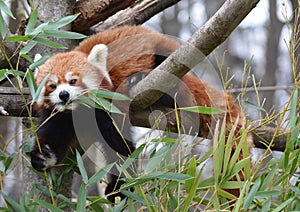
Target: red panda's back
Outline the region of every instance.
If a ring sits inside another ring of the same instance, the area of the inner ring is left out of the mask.
[[[148,29],[141,26],[125,26],[100,32],[82,41],[79,46],[75,48],[76,51],[80,51],[88,54],[95,45],[100,43],[108,45],[108,50],[107,69],[114,85],[117,88],[123,81],[136,72],[144,71],[148,72],[157,66],[157,56],[167,57],[168,56],[179,47],[179,43],[176,41],[166,36]]]

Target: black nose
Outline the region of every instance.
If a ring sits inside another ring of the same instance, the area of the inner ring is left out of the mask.
[[[65,90],[61,91],[59,94],[59,98],[65,102],[68,101],[70,95],[69,92],[68,92]]]

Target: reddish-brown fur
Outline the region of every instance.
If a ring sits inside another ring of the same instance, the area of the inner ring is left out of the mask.
[[[121,86],[121,85],[128,77],[137,72],[143,71],[147,72],[153,69],[155,62],[155,54],[167,56],[172,52],[176,50],[179,46],[178,42],[165,36],[139,26],[125,26],[114,29],[101,32],[86,39],[77,47],[72,51],[68,53],[57,54],[53,57],[42,67],[37,79],[37,85],[46,76],[50,69],[57,75],[64,76],[65,73],[71,70],[79,74],[93,74],[88,70],[92,68],[87,63],[87,57],[94,45],[102,43],[108,45],[108,55],[107,68],[114,87],[110,87],[102,81],[103,76],[95,76],[95,80],[99,79],[99,87],[104,87],[114,91]],[[239,129],[242,127],[244,120],[244,115],[240,112],[239,107],[235,104],[233,99],[228,95],[214,88],[208,84],[187,73],[182,79],[195,99],[197,105],[220,108],[226,112],[226,116],[227,130],[229,131],[238,118],[238,123],[236,133],[237,137],[239,133]],[[209,136],[212,124],[215,124],[216,118],[223,120],[224,115],[214,117],[207,115],[200,114],[200,132],[205,137]],[[186,97],[184,91],[178,91],[177,99],[184,101]],[[253,145],[249,135],[249,147]],[[189,104],[193,101],[186,100]],[[235,190],[231,192],[237,195]],[[78,85],[81,85],[79,80]]]

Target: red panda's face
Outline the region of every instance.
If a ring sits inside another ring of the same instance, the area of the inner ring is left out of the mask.
[[[110,79],[106,71],[106,65],[107,49],[105,45],[101,44],[99,46],[91,51],[90,55],[75,51],[73,51],[66,53],[61,53],[57,54],[51,58],[44,64],[38,68],[35,78],[38,87],[40,85],[44,78],[48,76],[48,78],[42,89],[41,93],[37,101],[37,106],[40,108],[54,109],[60,111],[67,111],[75,109],[78,105],[78,102],[73,101],[79,96],[84,94],[90,90],[99,88],[101,84],[110,83]]]

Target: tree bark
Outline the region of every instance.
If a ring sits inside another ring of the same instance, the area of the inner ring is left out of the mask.
[[[117,13],[106,20],[102,23],[99,24],[92,28],[92,33],[102,31],[124,25],[134,25],[141,24],[148,20],[156,14],[173,5],[180,1],[181,0],[144,0],[142,1],[138,1],[131,7],[127,8],[124,10]]]
[[[80,13],[80,16],[72,23],[72,27],[73,31],[76,31],[81,32],[88,29],[92,26],[102,21],[103,21],[117,12],[128,7],[132,4],[133,4],[135,0],[81,0],[76,2],[76,4],[74,8],[74,14],[79,13]]]
[[[33,0],[31,5],[32,9],[37,8],[39,13],[38,17],[41,22],[51,21],[55,21],[61,18],[72,14],[73,12],[72,8],[74,7],[76,1],[74,0],[60,1],[62,0],[51,0],[53,1],[45,0]],[[40,177],[32,172],[28,167],[31,165],[24,159],[24,182],[27,182],[24,191],[27,195],[35,184],[40,184],[46,187],[48,187],[44,177]],[[71,172],[65,177],[61,190],[62,194],[66,196],[67,198],[71,198],[71,184],[73,177],[73,172]],[[44,56],[50,54],[55,53],[59,50],[39,45],[33,49],[30,53],[34,55],[38,53]],[[61,44],[71,49],[76,45],[76,42],[72,40],[58,39],[52,39],[52,40]],[[23,121],[25,128],[29,126],[29,119],[24,119]],[[64,31],[65,30],[71,31],[71,25],[64,27]],[[47,208],[40,207],[38,211],[48,211]],[[40,192],[36,188],[35,193],[35,197],[38,197]],[[62,173],[62,170],[55,169],[58,176]],[[43,195],[47,201],[51,202],[50,197]],[[32,135],[30,134],[28,135],[24,134],[24,140],[26,136],[27,138]],[[65,211],[69,211],[70,209],[66,207]]]
[[[27,116],[28,114],[24,111],[25,106],[20,95],[12,88],[8,87],[0,88],[0,98],[1,106],[5,107],[10,116]],[[264,126],[253,130],[253,136],[255,147],[267,149],[269,142],[273,139],[275,128],[269,127],[264,127]],[[133,122],[135,126],[151,128],[152,127],[150,123],[148,118],[151,112],[146,110],[145,111],[141,111],[135,114]],[[166,116],[167,122],[167,129],[173,132],[177,132],[176,119],[175,114],[171,112],[174,109],[166,108],[153,108],[163,112],[168,115]],[[288,132],[281,132],[280,136],[276,136],[274,140],[273,146],[270,147],[272,150],[283,151],[285,150],[286,141]],[[24,97],[29,99],[29,90],[25,88],[23,92]],[[182,124],[186,120],[181,120]],[[166,130],[164,128],[160,130]]]
[[[267,28],[266,50],[265,55],[265,73],[263,77],[262,78],[262,86],[275,86],[276,84],[276,79],[275,74],[278,68],[277,60],[279,55],[279,43],[282,29],[284,25],[278,18],[276,13],[277,13],[276,1],[270,0],[269,1],[269,24]],[[266,100],[264,107],[267,111],[271,111],[274,107],[275,102],[274,94],[275,96],[275,91],[270,91],[266,92],[262,92],[261,94]]]

